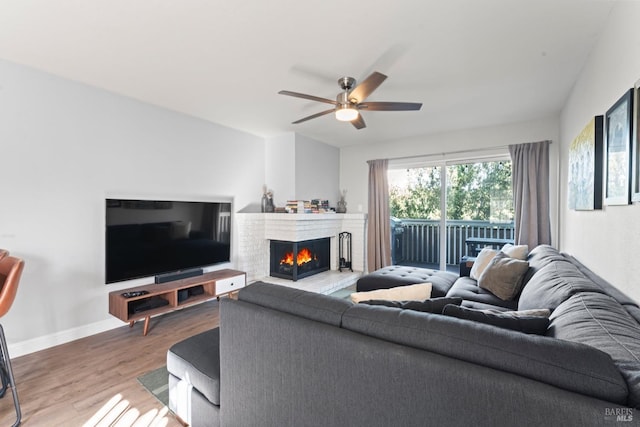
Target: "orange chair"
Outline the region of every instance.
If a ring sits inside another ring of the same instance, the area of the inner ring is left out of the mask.
[[[9,310],[15,298],[20,279],[24,266],[24,260],[6,254],[0,261],[0,317],[4,316]],[[21,419],[21,413],[16,386],[11,365],[4,330],[0,324],[0,377],[2,384],[0,391],[0,397],[3,397],[6,390],[9,386],[11,387],[16,414],[17,419],[13,427],[19,426]]]
[[[9,251],[8,251],[4,249],[0,249],[0,259],[4,258],[4,257],[9,255]]]

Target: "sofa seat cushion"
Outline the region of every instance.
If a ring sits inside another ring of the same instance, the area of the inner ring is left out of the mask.
[[[220,406],[220,372],[219,327],[196,335],[174,344],[167,352],[167,369],[169,373],[180,379],[187,381],[213,404]]]
[[[629,406],[640,407],[640,326],[617,301],[610,296],[598,293],[586,292],[574,295],[557,307],[551,316],[547,335],[557,338],[589,345],[610,355],[614,362],[619,368],[629,387]]]
[[[627,402],[628,386],[608,354],[587,345],[542,336],[525,334],[488,325],[441,315],[365,304],[356,304],[345,312],[343,319],[343,328],[387,341],[409,346],[503,371],[509,372],[582,394],[621,404]]]
[[[558,260],[542,267],[534,274],[526,284],[523,289],[518,300],[518,310],[547,308],[553,311],[557,307],[573,295],[582,292],[602,292],[601,288],[582,274],[575,265],[565,260]]]
[[[469,277],[460,277],[454,284],[446,295],[448,297],[458,297],[464,299],[463,306],[469,306],[468,302],[479,303],[485,305],[482,307],[472,307],[475,308],[493,308],[492,306],[505,308],[511,310],[516,310],[518,306],[518,302],[515,300],[503,300],[492,293],[478,286],[476,280],[472,279]]]
[[[432,283],[432,297],[444,297],[458,277],[455,273],[445,271],[414,267],[396,265],[381,268],[360,278],[357,282],[356,290],[359,292],[380,289],[386,289],[399,286],[421,283]]]

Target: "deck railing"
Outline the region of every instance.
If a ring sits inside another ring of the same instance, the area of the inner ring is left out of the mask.
[[[436,220],[408,219],[391,218],[392,246],[392,260],[394,264],[429,265],[439,265],[441,256],[440,249],[440,221]],[[465,241],[470,238],[490,238],[512,240],[514,235],[514,223],[492,223],[488,221],[477,221],[449,220],[446,224],[447,247],[446,254],[446,266],[457,266],[462,256],[471,255]]]

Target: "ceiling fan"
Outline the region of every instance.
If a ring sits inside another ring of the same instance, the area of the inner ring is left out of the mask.
[[[334,112],[337,120],[350,122],[357,129],[361,129],[366,127],[365,121],[358,110],[381,111],[403,111],[420,110],[422,103],[398,102],[365,102],[366,98],[383,83],[387,76],[378,72],[374,72],[356,86],[356,80],[351,77],[342,77],[337,81],[343,91],[338,94],[335,101],[330,99],[289,91],[283,90],[277,93],[281,94],[334,105],[333,108],[308,116],[296,121],[291,124],[298,124]]]

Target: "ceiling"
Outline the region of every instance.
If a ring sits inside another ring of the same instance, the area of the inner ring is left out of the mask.
[[[292,131],[339,147],[384,142],[441,132],[546,118],[559,113],[615,2],[611,0],[369,0],[342,1],[328,0],[178,0],[92,0],[1,0],[0,5],[0,58],[260,136],[269,137]],[[375,70],[390,76],[367,100],[423,102],[419,112],[364,112],[367,128],[360,130],[329,115],[293,126],[290,122],[326,109],[328,105],[276,94],[283,89],[334,99],[340,89],[336,80],[345,75],[361,80]]]

